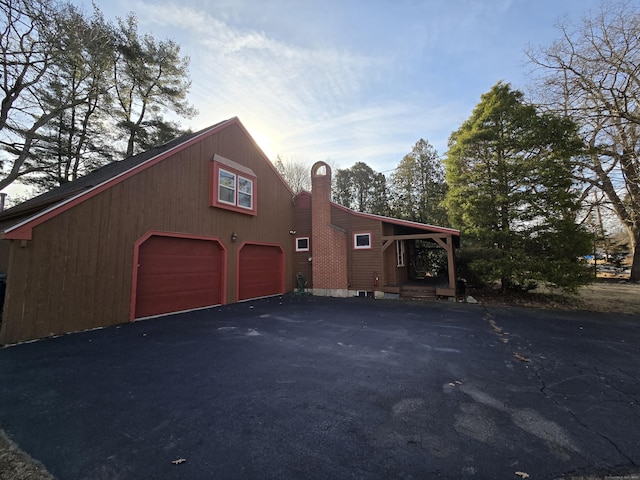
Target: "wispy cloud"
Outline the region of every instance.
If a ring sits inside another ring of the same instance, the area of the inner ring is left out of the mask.
[[[505,19],[518,2],[514,0],[494,0],[490,2],[435,0],[428,2],[380,2],[327,0],[321,3],[278,0],[256,7],[255,2],[242,0],[218,0],[211,2],[155,0],[127,4],[127,8],[137,12],[142,29],[174,38],[191,57],[192,101],[201,113],[190,126],[200,128],[232,116],[240,118],[270,157],[276,154],[313,160],[331,158],[346,167],[361,159],[380,171],[393,168],[420,137],[429,140],[441,154],[445,152],[448,135],[469,115],[483,92],[500,79],[512,80],[508,75],[513,69],[495,46],[486,43],[502,34]]]
[[[358,90],[370,69],[381,67],[382,59],[333,49],[301,47],[273,39],[264,32],[235,28],[205,11],[169,4],[152,6],[139,2],[136,7],[139,16],[147,22],[189,35],[195,43],[191,48],[194,85],[201,81],[224,85],[219,91],[227,91],[237,99],[237,94],[255,99],[261,93],[269,93],[272,97],[311,107],[316,105],[338,103]]]
[[[379,74],[380,70],[393,68],[390,59],[331,48],[301,46],[274,39],[264,32],[234,27],[204,11],[173,4],[153,5],[138,2],[134,7],[141,21],[150,27],[172,30],[178,38],[183,36],[190,39],[192,90],[192,99],[201,113],[197,121],[213,122],[221,118],[216,115],[239,116],[251,131],[252,126],[273,139],[274,153],[296,152],[306,156],[361,158],[365,143],[375,144],[380,131],[391,118],[401,116],[407,107],[399,104],[361,108],[353,101]],[[386,150],[378,146],[379,151]]]

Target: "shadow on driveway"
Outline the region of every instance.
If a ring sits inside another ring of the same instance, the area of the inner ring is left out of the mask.
[[[511,478],[552,479],[573,474],[629,473],[640,464],[640,317],[449,304],[286,296],[202,310],[0,349],[0,423],[9,437],[59,479],[278,479]]]

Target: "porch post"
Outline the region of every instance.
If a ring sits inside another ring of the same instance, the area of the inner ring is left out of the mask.
[[[456,287],[456,271],[454,250],[454,245],[452,235],[447,235],[446,243],[447,249],[448,263],[449,283],[449,287],[455,291]]]

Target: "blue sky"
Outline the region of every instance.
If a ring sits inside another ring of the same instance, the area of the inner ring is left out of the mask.
[[[286,160],[310,163],[328,159],[335,167],[346,168],[361,160],[377,171],[390,172],[421,137],[431,142],[441,155],[446,152],[448,137],[470,114],[482,95],[501,79],[526,92],[531,79],[524,52],[527,46],[547,46],[560,35],[555,24],[564,18],[576,22],[601,5],[597,0],[176,0],[94,0],[108,18],[123,17],[130,11],[137,13],[140,32],[153,34],[158,39],[172,38],[181,45],[183,55],[190,56],[191,102],[199,111],[199,116],[182,122],[182,126],[199,129],[237,115],[270,159],[279,154]],[[91,2],[78,0],[90,12]]]

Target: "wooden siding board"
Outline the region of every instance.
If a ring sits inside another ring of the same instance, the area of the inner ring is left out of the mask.
[[[11,240],[0,240],[0,273],[6,273],[8,268],[9,259],[11,246]]]
[[[380,280],[382,280],[382,285],[396,285],[400,283],[400,279],[398,273],[396,253],[396,249],[395,245],[393,245],[383,252],[384,270],[384,277]]]
[[[378,289],[382,286],[384,271],[381,252],[382,238],[382,226],[380,221],[368,218],[356,216],[338,208],[332,207],[332,223],[346,230],[348,246],[347,250],[349,283],[352,290],[365,290],[370,291],[374,289],[374,275],[378,274]],[[372,249],[353,250],[353,234],[358,232],[370,232],[372,236]]]
[[[296,202],[295,212],[294,229],[297,233],[292,236],[291,251],[293,252],[294,264],[294,277],[299,272],[303,274],[308,288],[313,288],[312,275],[312,262],[309,262],[309,257],[313,257],[314,246],[312,240],[312,230],[311,207],[308,196],[300,202]],[[310,250],[305,252],[295,252],[295,237],[309,237],[310,245]],[[295,286],[297,289],[297,278]]]
[[[19,252],[18,241],[11,241],[11,245],[8,271],[12,273],[7,276],[7,288],[5,298],[4,314],[1,333],[0,342],[5,339],[26,338],[30,335],[33,336],[35,329],[35,323],[31,322],[27,324],[21,316],[16,315],[13,322],[6,321],[14,311],[19,314],[25,302],[25,289],[28,284],[29,269],[25,268],[17,270],[11,267],[16,264],[23,265],[29,260],[24,257],[24,252]]]

